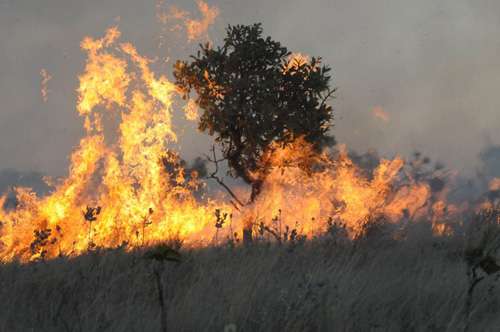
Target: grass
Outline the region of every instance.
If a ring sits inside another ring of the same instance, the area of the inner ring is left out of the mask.
[[[355,241],[340,241],[329,236],[305,242],[281,244],[264,241],[255,243],[251,247],[225,246],[193,250],[181,249],[181,258],[163,247],[126,253],[121,249],[97,250],[76,258],[64,258],[27,264],[9,263],[0,267],[0,331],[465,331],[497,331],[500,324],[500,293],[497,274],[486,275],[470,294],[469,266],[464,258],[466,240],[462,235],[440,238],[433,237],[427,224],[421,222],[406,229],[403,241],[381,231]]]

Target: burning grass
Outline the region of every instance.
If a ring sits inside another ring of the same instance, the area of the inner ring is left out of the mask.
[[[435,237],[431,223],[415,223],[395,228],[393,223],[374,222],[353,241],[347,238],[342,225],[332,225],[329,233],[310,241],[285,240],[278,242],[258,237],[252,246],[243,247],[230,244],[209,248],[172,250],[173,244],[152,249],[136,249],[130,252],[119,249],[99,249],[77,257],[63,257],[48,261],[25,264],[10,263],[0,267],[0,297],[11,300],[0,312],[0,330],[28,330],[32,328],[55,331],[173,330],[178,331],[209,330],[265,331],[274,330],[301,331],[305,330],[396,331],[406,330],[457,331],[494,330],[499,323],[499,304],[498,273],[482,268],[481,260],[499,254],[493,249],[500,239],[492,234],[498,232],[498,224],[485,215],[477,215],[474,222],[488,222],[488,231],[484,227],[464,229],[461,236]],[[472,267],[480,280],[471,291],[471,280],[467,273]]]
[[[172,120],[175,109],[183,109],[187,120],[199,120],[196,101],[181,102],[184,92],[165,76],[151,71],[153,61],[141,55],[131,43],[120,41],[120,30],[111,27],[102,38],[85,37],[80,46],[87,56],[84,72],[79,77],[76,106],[85,134],[72,154],[67,178],[47,183],[52,191],[40,197],[31,189],[19,187],[0,198],[0,296],[5,302],[0,311],[0,331],[37,330],[60,331],[144,330],[179,331],[328,331],[332,330],[367,331],[456,331],[495,330],[500,325],[499,280],[500,218],[500,178],[491,179],[488,193],[480,201],[451,203],[448,197],[453,174],[418,154],[408,163],[401,158],[368,160],[353,155],[343,146],[320,151],[300,136],[288,144],[272,144],[265,148],[250,179],[260,182],[256,197],[243,188],[229,189],[220,175],[216,149],[209,160],[214,164],[208,177],[186,166],[174,148],[178,138]],[[197,2],[203,17],[198,21],[176,8],[158,17],[162,22],[173,17],[183,21],[190,41],[204,34],[220,12],[201,1]],[[312,60],[307,56],[294,52],[282,72],[287,73]],[[209,180],[215,180],[230,196],[206,196],[204,190]],[[46,101],[50,76],[42,71],[42,96]],[[223,98],[221,87],[212,81],[204,75],[212,92]],[[382,110],[374,109],[374,115],[386,122],[390,119]],[[251,230],[251,243],[242,244],[246,234],[242,230]],[[10,195],[15,195],[15,204],[5,204]]]
[[[110,28],[102,38],[85,37],[80,46],[87,56],[84,72],[80,75],[76,107],[85,135],[72,153],[68,176],[60,181],[50,181],[51,193],[39,197],[31,188],[14,188],[15,204],[6,204],[8,193],[0,198],[0,296],[11,301],[0,310],[0,330],[100,331],[105,330],[222,330],[226,331],[405,330],[490,330],[499,325],[498,291],[499,205],[500,179],[491,180],[488,195],[478,202],[449,203],[448,195],[453,174],[417,154],[409,163],[398,157],[365,163],[360,156],[350,156],[345,146],[319,151],[300,136],[289,143],[268,145],[250,177],[260,183],[255,197],[242,187],[232,191],[219,175],[219,161],[214,147],[212,160],[214,169],[207,178],[187,167],[173,147],[178,139],[172,120],[175,109],[183,109],[188,120],[198,120],[197,105],[192,99],[181,105],[182,90],[163,75],[158,75],[151,69],[153,61],[141,55],[131,43],[121,42],[118,28]],[[169,14],[184,21],[190,40],[204,34],[219,12],[201,1],[197,2],[204,17],[198,22],[175,8]],[[228,192],[230,197],[206,196],[204,190],[208,180],[214,180]],[[296,52],[290,58],[285,73],[310,61],[309,57]],[[47,83],[51,76],[44,72],[42,97],[47,97]],[[251,229],[252,242],[242,246],[245,231]],[[220,88],[205,75],[211,89],[219,96]],[[373,114],[387,122],[389,117],[381,111]]]
[[[374,215],[381,216],[390,222],[413,221],[424,218],[432,219],[435,233],[444,234],[452,231],[446,220],[462,210],[458,207],[447,203],[444,185],[447,175],[438,170],[430,173],[421,172],[423,161],[417,159],[407,166],[401,158],[378,160],[376,167],[369,171],[362,169],[352,161],[344,148],[319,151],[300,137],[287,145],[273,144],[264,152],[259,169],[253,176],[263,182],[258,197],[248,203],[238,198],[239,206],[229,199],[217,199],[198,194],[206,184],[196,171],[188,171],[173,147],[178,139],[172,123],[173,112],[183,92],[165,76],[158,75],[151,70],[151,60],[141,55],[131,43],[120,41],[120,30],[111,27],[102,38],[85,37],[80,46],[87,55],[85,70],[80,76],[76,109],[81,117],[85,135],[72,153],[68,177],[52,184],[52,191],[47,196],[39,197],[29,188],[15,188],[16,207],[5,208],[6,195],[0,198],[0,260],[6,262],[14,260],[28,261],[83,254],[89,249],[125,246],[129,250],[177,238],[181,239],[186,247],[203,247],[228,239],[236,240],[243,228],[252,228],[255,234],[271,234],[279,241],[291,236],[311,239],[327,231],[330,222],[343,223],[349,237],[354,238],[362,231],[366,221]],[[188,118],[194,119],[192,107],[184,107]],[[224,220],[215,221],[217,214],[226,216]],[[308,61],[303,55],[300,61]]]
[[[0,198],[0,260],[4,262],[15,260],[25,262],[62,256],[75,256],[97,248],[125,247],[129,250],[175,239],[193,248],[219,244],[228,240],[238,243],[242,229],[252,229],[255,236],[272,236],[278,243],[288,239],[311,239],[327,232],[333,224],[342,226],[348,238],[354,239],[364,231],[371,220],[381,218],[387,223],[398,224],[426,219],[431,221],[435,235],[449,236],[468,213],[476,208],[470,204],[450,204],[447,199],[448,190],[447,181],[453,176],[441,167],[428,168],[429,160],[418,155],[408,164],[398,157],[391,160],[379,159],[369,168],[364,168],[350,158],[345,147],[318,151],[301,137],[286,145],[271,144],[263,154],[258,171],[251,175],[261,183],[258,196],[246,204],[245,190],[240,188],[236,196],[217,175],[218,161],[214,149],[215,170],[208,179],[202,179],[197,171],[187,169],[174,149],[177,138],[172,122],[175,105],[181,102],[182,91],[165,76],[155,74],[150,67],[152,60],[140,55],[132,44],[119,41],[121,31],[111,27],[102,38],[85,37],[80,46],[87,55],[86,68],[79,78],[77,108],[86,134],[72,153],[68,177],[58,182],[51,181],[52,192],[40,198],[29,188],[15,188],[16,208],[6,208],[7,194]],[[231,193],[230,199],[200,195],[209,179],[214,179]],[[183,108],[188,119],[195,119],[192,99]],[[298,61],[308,61],[308,57],[296,55]],[[498,189],[492,180],[490,191]]]

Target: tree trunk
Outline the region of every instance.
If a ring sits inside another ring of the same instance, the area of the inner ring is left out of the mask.
[[[252,204],[260,193],[262,189],[263,181],[264,180],[259,179],[252,182],[252,190],[249,204]]]
[[[253,225],[245,225],[243,229],[243,244],[244,246],[248,246],[252,244],[253,243],[252,226]]]

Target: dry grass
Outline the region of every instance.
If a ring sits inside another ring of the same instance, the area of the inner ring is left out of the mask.
[[[354,241],[337,241],[328,237],[302,243],[280,245],[260,242],[250,247],[221,247],[192,251],[182,250],[182,262],[148,259],[144,252],[125,253],[121,250],[98,251],[72,259],[65,258],[25,265],[13,263],[0,267],[0,331],[160,331],[164,329],[170,331],[461,331],[497,331],[500,324],[499,287],[496,275],[487,275],[475,289],[466,315],[464,310],[469,282],[467,272],[468,266],[463,254],[466,241],[462,236],[434,238],[425,224],[419,224],[405,231],[404,240],[395,240],[383,230],[367,238]],[[163,292],[163,308],[158,303],[158,288]],[[160,316],[162,311],[167,314],[162,327]],[[161,279],[159,288],[156,277]]]

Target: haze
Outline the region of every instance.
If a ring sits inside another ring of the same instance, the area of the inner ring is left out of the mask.
[[[242,1],[207,1],[220,8],[220,16],[208,33],[216,45],[220,41],[226,25],[262,22],[265,33],[287,46],[290,50],[323,57],[324,62],[332,66],[335,84],[339,89],[334,105],[336,112],[336,125],[334,131],[338,141],[360,151],[373,148],[390,157],[396,154],[408,155],[417,149],[465,174],[473,172],[478,162],[478,154],[485,145],[500,144],[498,97],[497,89],[500,84],[500,38],[500,2],[484,0],[410,1],[390,0],[380,1],[338,0],[284,1],[273,0]],[[122,40],[132,41],[141,53],[151,58],[184,58],[195,52],[197,42],[189,44],[181,42],[184,37],[175,32],[166,36],[163,46],[159,47],[162,25],[156,20],[156,1],[111,0],[101,1],[49,0],[38,1],[18,0],[0,0],[0,165],[0,169],[9,168],[38,171],[53,175],[65,174],[70,152],[82,135],[81,122],[75,111],[76,86],[85,61],[78,44],[85,35],[100,36],[110,26],[117,24],[122,32]],[[180,144],[184,157],[189,160],[207,151],[208,140],[194,129],[196,125],[178,121],[179,129],[184,132]],[[47,103],[42,100],[40,85],[42,68],[53,77],[48,83]],[[174,4],[197,15],[195,1],[187,0],[163,4]],[[170,75],[172,61],[158,67]]]

